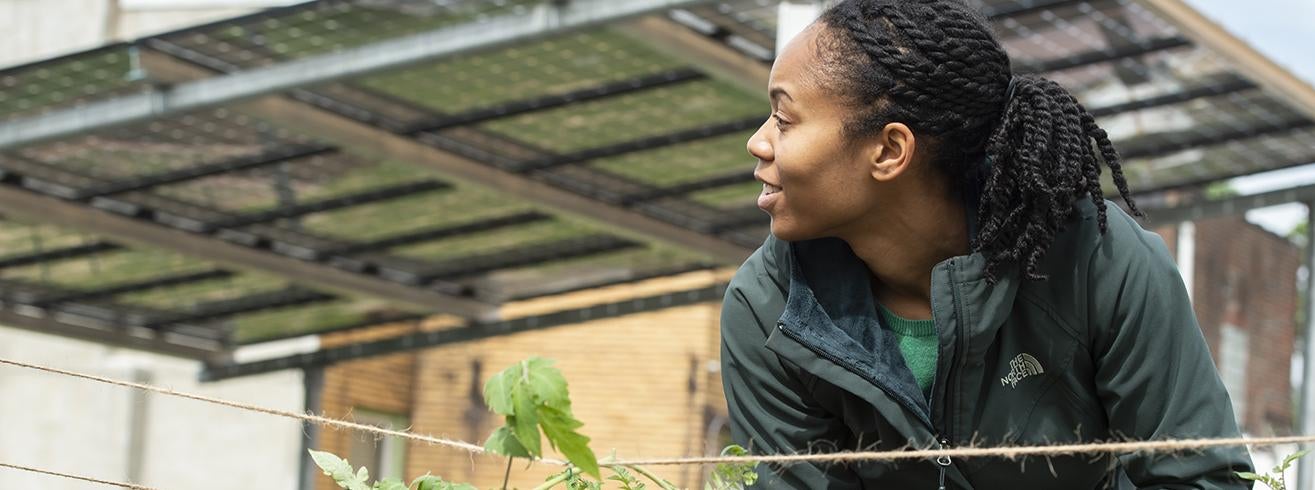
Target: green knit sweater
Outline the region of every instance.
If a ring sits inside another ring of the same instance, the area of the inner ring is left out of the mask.
[[[938,339],[933,320],[911,320],[902,318],[891,312],[882,305],[877,305],[884,327],[892,331],[898,340],[898,345],[907,365],[924,394],[928,394],[936,373],[938,350]]]

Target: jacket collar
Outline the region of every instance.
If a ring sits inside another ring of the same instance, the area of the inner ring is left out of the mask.
[[[878,386],[911,411],[920,415],[931,425],[929,404],[904,362],[894,335],[880,324],[872,294],[869,269],[843,240],[834,237],[789,243],[790,280],[787,301],[779,325],[811,350],[856,373]],[[947,259],[933,267],[931,290],[932,311],[941,347],[941,357],[966,355],[968,360],[980,358],[1009,314],[1019,286],[1016,267],[1005,266],[995,284],[988,284],[985,275],[986,257],[979,252]],[[976,214],[981,175],[974,174],[965,188],[965,210],[969,236],[973,238],[978,230]],[[959,345],[966,345],[966,352],[956,352]],[[943,367],[949,364],[943,359],[937,363]]]

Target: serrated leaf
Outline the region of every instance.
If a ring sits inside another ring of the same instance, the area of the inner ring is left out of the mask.
[[[369,471],[364,465],[357,470],[356,478],[363,483],[368,482],[369,478]]]
[[[308,450],[313,460],[321,469],[325,475],[333,479],[340,487],[350,490],[371,490],[366,478],[358,477],[358,473],[353,472],[353,468],[348,461],[342,459],[331,453],[312,450]],[[360,470],[365,471],[364,466]]]
[[[520,377],[521,365],[517,364],[496,374],[487,381],[484,388],[484,399],[490,410],[501,415],[514,415],[514,409],[512,399],[512,391]]]
[[[541,438],[538,426],[539,422],[534,398],[527,386],[519,385],[511,391],[515,415],[507,416],[507,423],[511,428],[513,434],[530,455],[537,458],[542,456]]]
[[[530,458],[530,453],[517,440],[509,427],[504,425],[493,432],[485,443],[484,447],[488,450],[497,454],[513,457],[521,457]]]
[[[607,479],[619,482],[621,486],[621,490],[644,490],[646,486],[645,484],[623,467],[615,466],[610,468],[615,474]]]
[[[539,404],[552,407],[569,412],[570,404],[566,379],[558,369],[553,366],[554,360],[537,357],[533,357],[523,363],[524,367],[528,372],[525,377],[531,391]]]
[[[373,490],[408,490],[408,486],[399,480],[390,478],[376,482],[373,486]]]
[[[571,463],[579,467],[583,471],[597,479],[601,479],[600,471],[596,456],[588,446],[589,438],[575,431],[578,427],[583,427],[583,423],[575,419],[567,412],[548,406],[540,406],[538,410],[540,424],[551,445],[564,455]]]

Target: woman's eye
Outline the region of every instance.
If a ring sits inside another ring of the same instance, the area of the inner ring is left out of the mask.
[[[789,121],[786,120],[776,113],[774,113],[770,116],[776,121],[777,128],[784,128],[790,125]]]

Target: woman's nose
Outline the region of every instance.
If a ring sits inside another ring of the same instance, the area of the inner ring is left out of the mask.
[[[769,118],[749,139],[746,146],[749,153],[760,161],[772,161],[774,154],[773,147],[766,137],[766,131],[771,121]]]

